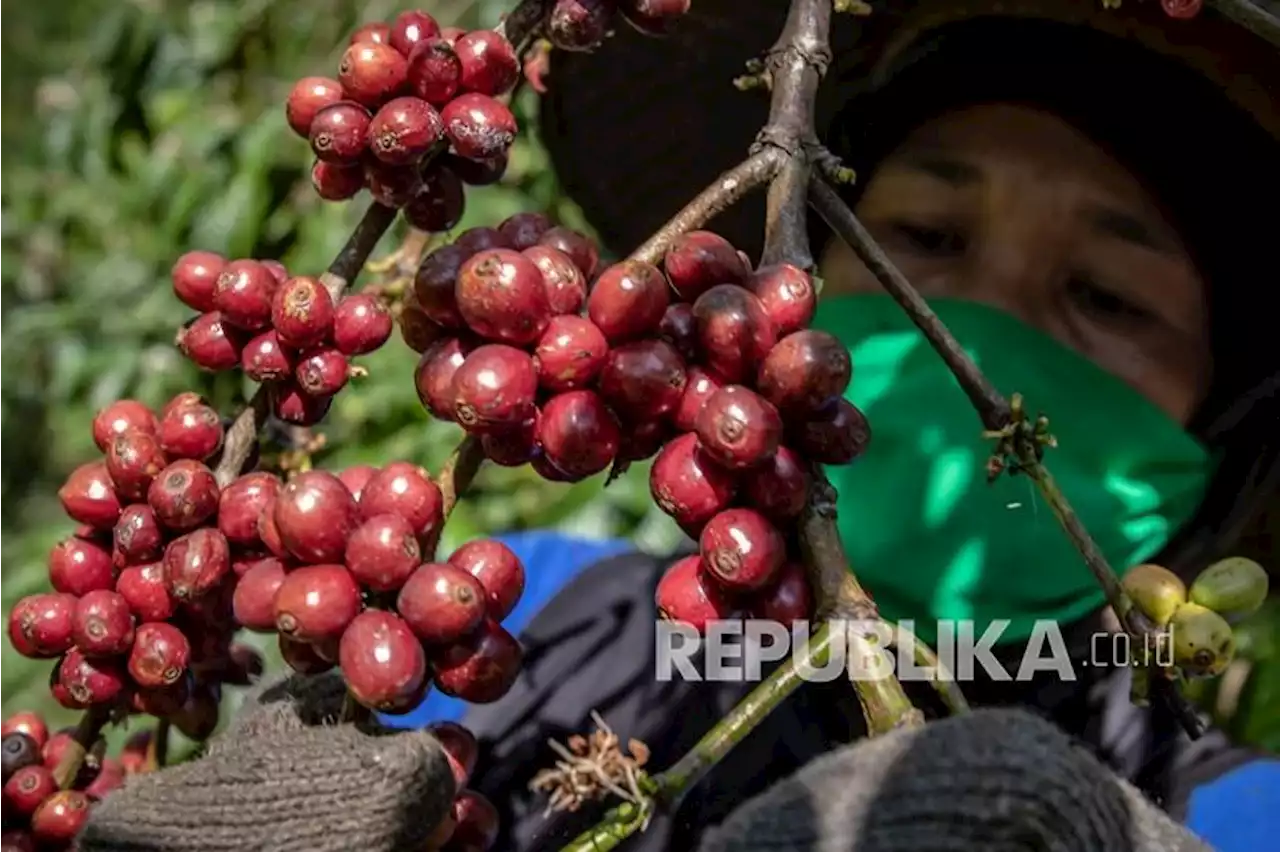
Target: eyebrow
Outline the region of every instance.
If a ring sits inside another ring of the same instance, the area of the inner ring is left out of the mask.
[[[1084,216],[1096,231],[1111,237],[1164,254],[1175,254],[1173,247],[1166,238],[1140,218],[1122,210],[1102,204],[1094,204],[1086,210]],[[902,165],[959,188],[982,182],[984,172],[976,165],[935,153],[920,152],[904,158]]]

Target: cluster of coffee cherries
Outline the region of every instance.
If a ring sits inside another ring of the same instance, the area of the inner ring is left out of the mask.
[[[183,393],[171,400],[158,415],[139,401],[121,400],[99,411],[92,424],[93,439],[105,457],[76,468],[57,492],[65,513],[82,526],[52,549],[47,566],[52,590],[21,598],[9,613],[8,636],[16,651],[29,658],[58,660],[51,674],[51,694],[67,709],[108,708],[114,713],[144,713],[167,719],[196,740],[207,737],[216,726],[222,683],[244,684],[261,671],[262,661],[252,649],[232,642],[229,540],[216,525],[222,493],[214,474],[223,445],[224,427],[220,417],[197,394]],[[224,495],[234,502],[234,490]]]
[[[293,669],[308,675],[339,667],[352,697],[367,708],[390,713],[404,712],[419,704],[432,684],[445,693],[473,703],[493,702],[507,692],[518,674],[522,658],[519,642],[500,625],[524,592],[524,566],[511,550],[496,540],[480,539],[460,547],[446,562],[431,561],[444,520],[442,492],[425,471],[408,462],[394,462],[378,469],[360,466],[335,474],[317,469],[297,474],[284,484],[264,473],[247,474],[234,510],[253,542],[241,542],[268,555],[243,564],[232,598],[236,623],[257,632],[278,632],[282,656]]]
[[[99,740],[87,753],[76,776],[67,790],[60,790],[54,774],[68,749],[74,746],[74,728],[68,728],[51,734],[40,714],[24,711],[6,718],[1,725],[3,765],[3,833],[0,837],[0,848],[7,852],[67,849],[84,824],[93,804],[124,784],[125,776],[147,771],[152,730],[139,731],[129,738],[118,757],[104,757],[105,741]]]
[[[587,51],[597,46],[610,34],[618,15],[638,31],[646,35],[661,36],[669,33],[674,23],[689,11],[692,0],[557,0],[552,6],[544,25],[544,31],[549,42],[558,49],[570,51]]]
[[[707,231],[692,232],[676,240],[659,266],[626,260],[595,273],[598,258],[590,241],[535,214],[521,214],[492,229],[475,229],[425,258],[415,281],[413,336],[422,354],[415,379],[421,401],[434,416],[456,422],[480,440],[488,459],[504,466],[530,465],[549,481],[572,482],[655,455],[650,484],[656,503],[701,545],[701,554],[675,564],[658,591],[660,608],[671,618],[700,625],[743,606],[761,617],[787,621],[807,616],[812,600],[789,534],[808,497],[811,464],[844,465],[859,455],[870,437],[865,417],[843,397],[851,376],[850,355],[834,336],[808,328],[817,304],[813,282],[806,272],[786,264],[755,269],[727,240]]]
[[[499,827],[499,814],[490,800],[482,794],[467,787],[478,760],[478,744],[473,734],[466,728],[454,722],[434,722],[425,729],[435,736],[445,752],[458,790],[450,813],[431,835],[428,845],[432,848],[440,847],[461,852],[482,852],[491,848],[496,841]]]
[[[296,82],[285,103],[288,126],[309,141],[316,158],[312,171],[313,186],[324,200],[346,200],[367,188],[375,201],[402,210],[408,223],[426,232],[444,232],[455,225],[464,212],[464,184],[485,185],[497,181],[506,170],[508,152],[517,132],[516,118],[498,98],[511,90],[520,76],[520,64],[511,43],[495,30],[442,29],[430,14],[418,10],[402,12],[392,23],[366,23],[352,35],[335,78],[309,76]]]
[[[335,301],[320,279],[309,276],[291,276],[279,262],[248,259],[229,260],[209,251],[191,251],[179,257],[171,271],[175,295],[185,304],[201,313],[180,330],[176,344],[194,364],[208,371],[242,370],[251,380],[270,384],[273,414],[283,422],[310,426],[326,416],[334,397],[358,371],[349,359],[378,349],[389,339],[395,323],[387,306],[371,293],[352,293]]]

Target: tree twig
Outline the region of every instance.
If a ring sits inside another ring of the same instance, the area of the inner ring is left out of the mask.
[[[513,47],[520,51],[523,43],[539,29],[551,6],[551,0],[523,0],[493,29],[506,37]]]
[[[155,771],[163,768],[168,764],[169,738],[172,723],[166,718],[162,718],[157,723],[147,749],[146,764],[148,771]]]
[[[358,275],[376,246],[398,215],[398,210],[373,201],[342,249],[320,279],[335,303],[339,300],[342,294]]]
[[[100,738],[103,729],[110,717],[110,708],[106,705],[94,705],[85,711],[78,721],[72,735],[73,742],[69,745],[54,770],[54,777],[59,789],[65,790],[71,788],[80,772],[86,756]]]
[[[436,479],[437,483],[442,495],[443,517],[445,523],[450,517],[461,495],[470,487],[485,458],[480,441],[474,436],[468,435],[458,445],[442,467]],[[428,561],[433,558],[443,531],[444,522],[424,544],[423,551],[423,559]]]
[[[255,393],[249,403],[237,416],[224,436],[224,444],[221,458],[214,472],[216,480],[220,488],[225,488],[240,475],[258,439],[259,432],[269,413],[270,402],[268,386],[262,385]]]

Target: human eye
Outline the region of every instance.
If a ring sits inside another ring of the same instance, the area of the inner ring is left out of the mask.
[[[954,229],[919,223],[899,220],[892,223],[892,232],[905,247],[912,251],[924,256],[941,258],[958,256],[964,252],[967,246],[967,241],[961,233]]]
[[[1076,274],[1069,279],[1067,285],[1068,296],[1081,311],[1091,317],[1100,321],[1113,323],[1144,324],[1155,320],[1156,316],[1152,311],[1110,288],[1100,285],[1086,275]]]

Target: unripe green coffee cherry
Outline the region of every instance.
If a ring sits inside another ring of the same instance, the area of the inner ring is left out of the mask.
[[[1213,677],[1221,674],[1233,660],[1235,649],[1235,639],[1231,626],[1216,612],[1196,603],[1187,603],[1179,607],[1168,625],[1173,644],[1174,663],[1187,677]]]
[[[1187,601],[1185,584],[1177,575],[1162,566],[1151,564],[1143,564],[1133,568],[1123,577],[1122,586],[1125,592],[1139,609],[1158,626],[1162,627],[1168,624],[1177,609]]]
[[[1269,579],[1265,571],[1258,563],[1243,557],[1230,557],[1214,563],[1198,575],[1191,586],[1189,597],[1191,601],[1215,611],[1229,621],[1236,621],[1256,611],[1266,599],[1268,593]]]

